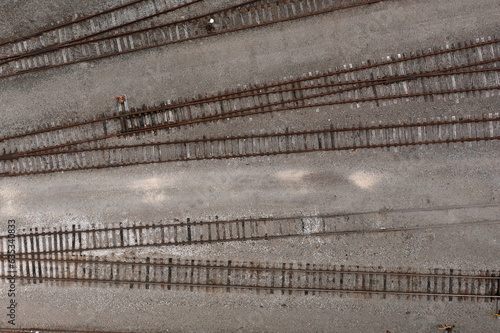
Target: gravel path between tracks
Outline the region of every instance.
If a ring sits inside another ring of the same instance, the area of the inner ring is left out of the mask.
[[[498,321],[487,315],[495,310],[495,303],[485,302],[474,302],[410,300],[392,298],[382,299],[375,296],[371,299],[333,296],[300,296],[278,295],[271,297],[245,293],[171,291],[163,292],[154,290],[114,288],[107,287],[91,289],[81,286],[60,288],[54,287],[37,288],[32,285],[20,289],[18,317],[26,326],[35,325],[52,328],[69,327],[91,330],[96,329],[141,332],[291,332],[438,332],[435,325],[452,323],[456,325],[454,332],[460,333],[475,332],[495,332],[498,328]],[[45,304],[43,310],[32,306],[41,303]]]

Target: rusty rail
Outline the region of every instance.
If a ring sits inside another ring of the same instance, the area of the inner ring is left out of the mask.
[[[101,40],[102,39],[94,39],[88,40],[91,38],[97,36],[141,22],[145,20],[171,12],[172,12],[199,2],[203,1],[205,0],[193,0],[192,2],[186,3],[175,7],[169,8],[154,14],[128,22],[91,34],[65,42],[52,45],[27,52],[4,57],[0,57],[0,65],[13,61],[36,55],[39,55],[58,50],[62,48],[76,45],[80,45]],[[118,33],[113,35],[107,36],[103,39],[118,37]],[[136,31],[131,31],[126,33],[128,34],[138,32]],[[32,37],[42,34],[44,32],[29,37]],[[135,2],[140,2],[145,0],[139,0]],[[79,22],[71,22],[71,24],[77,23]],[[127,6],[121,6],[119,9]],[[49,31],[54,29],[52,27]],[[254,2],[259,0],[253,0]]]
[[[484,46],[500,42],[500,38],[493,40],[442,50],[405,58],[397,59],[393,59],[389,61],[381,63],[372,63],[358,67],[341,70],[333,72],[328,72],[304,78],[296,79],[278,83],[261,85],[253,88],[249,88],[241,91],[219,94],[208,97],[197,99],[189,102],[150,108],[125,114],[121,114],[96,118],[92,120],[82,121],[76,123],[57,126],[7,136],[0,138],[0,142],[11,139],[32,135],[79,126],[120,118],[125,116],[129,116],[143,114],[151,112],[174,109],[179,107],[193,105],[232,98],[244,97],[255,96],[259,94],[259,90],[274,88],[335,75],[350,73],[397,63],[430,57],[441,54],[449,53],[477,47]],[[485,61],[465,66],[460,66],[439,70],[439,72],[443,72],[467,67],[492,63],[489,61]],[[497,61],[500,59],[494,59],[490,61]],[[265,93],[273,93],[273,91],[269,91]],[[315,88],[313,86],[308,88]]]
[[[151,126],[125,132],[112,134],[95,138],[66,143],[48,147],[40,148],[18,153],[4,155],[0,155],[0,160],[10,160],[24,157],[50,155],[99,150],[104,150],[151,146],[156,146],[166,144],[171,144],[214,141],[228,139],[250,139],[258,137],[269,137],[286,135],[285,133],[254,135],[252,136],[221,137],[180,141],[156,142],[133,145],[107,146],[90,148],[70,149],[71,148],[83,144],[120,136],[152,131],[162,129],[189,125],[199,123],[208,122],[220,119],[224,119],[268,113],[306,108],[374,101],[435,95],[500,89],[500,85],[494,87],[476,88],[472,89],[450,90],[435,92],[411,94],[357,99],[331,102],[309,104],[300,106],[285,107],[269,110],[259,110],[242,114],[239,113],[246,111],[263,108],[262,106],[252,107],[244,110],[240,110],[182,122],[164,124],[159,126]],[[289,132],[290,135],[297,135],[344,131],[358,131],[376,129],[369,126],[364,128],[360,127],[356,128],[337,129],[330,131],[321,130],[317,131]],[[417,124],[407,124],[384,126],[377,127],[377,129],[392,128],[443,125],[451,122],[436,122],[419,125]],[[466,123],[496,121],[499,119],[483,119],[481,120],[472,120],[456,121],[457,124],[462,122]],[[466,142],[461,140],[455,141],[448,141],[444,140],[424,143],[412,143],[416,144],[449,143],[454,142]],[[360,147],[361,148],[381,148],[373,146]],[[477,139],[478,142],[486,139]],[[356,147],[349,147],[348,149],[358,148]],[[312,98],[319,97],[314,95]],[[60,148],[68,148],[63,150]]]
[[[68,22],[53,26],[49,28],[38,31],[28,35],[23,36],[18,38],[5,41],[0,43],[0,46],[6,45],[6,44],[19,42],[28,39],[41,35],[44,33],[54,30],[59,29],[63,27],[82,22],[89,19],[108,13],[124,8],[128,7],[137,3],[143,2],[145,0],[133,0],[133,1],[105,10],[104,11],[82,17],[76,20]]]
[[[496,226],[500,224],[500,220],[485,220],[451,223],[428,224],[404,227],[393,227],[389,226],[373,228],[338,230],[337,214],[325,214],[316,216],[303,216],[230,220],[203,221],[146,225],[132,224],[118,227],[77,229],[69,230],[38,231],[15,235],[15,240],[18,244],[16,256],[20,258],[30,255],[47,255],[65,253],[77,253],[101,250],[124,249],[151,247],[169,247],[191,245],[236,242],[259,241],[275,239],[359,235],[423,231],[428,230],[484,226]],[[303,223],[310,223],[324,227],[324,231],[312,232],[308,230],[302,230]],[[284,232],[279,228],[283,224],[299,227],[292,232]],[[157,239],[151,240],[150,232],[162,234]],[[101,244],[102,237],[108,237],[109,241],[105,245]],[[140,240],[129,241],[136,234],[141,236]],[[6,242],[8,236],[2,236],[1,241]],[[264,231],[259,231],[259,226],[268,228]],[[254,233],[248,230],[254,228]],[[1,256],[5,259],[6,253]],[[231,234],[230,230],[236,230]]]
[[[325,145],[318,148],[311,148],[295,146],[282,150],[262,151],[246,153],[225,152],[221,155],[216,155],[203,153],[199,156],[187,156],[181,155],[163,160],[157,160],[153,158],[143,161],[120,163],[110,160],[103,164],[89,166],[66,168],[20,172],[12,172],[0,176],[5,177],[58,172],[108,168],[114,167],[163,163],[185,161],[191,161],[213,159],[228,159],[249,157],[303,153],[325,151],[335,151],[409,146],[457,143],[499,140],[500,136],[488,136],[485,131],[483,136],[466,137],[441,139],[437,140],[423,140],[409,141],[399,138],[399,142],[386,141],[381,143],[374,143],[369,140],[365,143],[355,143],[336,146],[332,140],[331,147]],[[250,140],[262,138],[269,140],[278,137],[288,138],[293,137],[297,138],[309,135],[330,134],[340,132],[352,132],[353,137],[362,133],[368,138],[369,131],[393,129],[395,130],[415,127],[420,128],[462,124],[498,122],[500,118],[485,118],[481,119],[468,119],[444,121],[422,122],[407,124],[399,124],[344,128],[334,128],[294,132],[284,132],[268,134],[259,134],[253,135],[197,139],[147,143],[132,145],[110,146],[104,147],[75,149],[71,151],[48,152],[32,155],[34,156],[60,154],[67,154],[103,150],[117,150],[141,147],[150,147],[169,146],[176,147],[191,144],[202,144],[209,141],[216,145],[220,142]]]
[[[455,90],[440,91],[434,92],[384,96],[378,96],[369,98],[347,99],[339,101],[299,105],[297,103],[316,98],[340,94],[378,85],[431,77],[459,75],[470,74],[482,72],[500,71],[498,68],[488,68],[484,69],[451,72],[447,71],[439,70],[431,72],[371,80],[359,81],[349,81],[324,85],[310,86],[266,92],[261,92],[250,95],[238,96],[234,98],[257,96],[264,94],[276,94],[284,91],[301,90],[309,90],[318,88],[354,85],[351,87],[341,89],[273,103],[263,104],[238,110],[230,111],[184,121],[163,124],[155,126],[146,126],[139,128],[98,137],[60,144],[42,148],[34,149],[13,154],[1,155],[0,160],[5,160],[27,156],[31,156],[41,152],[62,152],[61,148],[67,148],[82,144],[135,133],[147,132],[156,130],[183,126],[214,121],[220,119],[224,119],[291,110],[322,106],[374,101],[403,98],[467,92],[500,89],[500,86]],[[115,119],[123,117],[128,117],[147,113],[143,110],[119,116],[110,117],[109,119]],[[469,64],[462,66],[456,66],[461,68],[475,66],[478,64]],[[162,111],[172,109],[169,107],[159,109]],[[294,104],[293,106],[276,107],[283,105],[289,105]],[[496,59],[487,62],[496,62],[500,59]],[[367,84],[358,85],[366,82]]]
[[[80,59],[57,64],[39,67],[7,74],[0,75],[0,79],[45,70],[87,61],[96,60],[153,48],[189,41],[195,40],[212,36],[236,32],[255,28],[265,26],[272,24],[281,23],[289,21],[332,12],[378,3],[387,0],[367,0],[366,2],[359,4],[355,4],[326,10],[318,11],[311,13],[293,17],[255,24],[247,25],[243,27],[232,29],[227,29],[220,31],[215,31],[187,38],[184,38],[173,41],[159,43],[152,45],[144,46],[119,52],[115,52],[97,56]],[[125,34],[129,35],[135,33],[142,32],[167,26],[173,24],[177,24],[194,19],[191,18],[187,19],[153,27],[134,31],[107,37],[98,38],[87,42],[83,41],[79,41],[74,44],[69,43],[60,47],[61,48],[67,47],[81,43],[91,43],[106,39],[119,37]],[[222,12],[229,9],[224,9],[214,12],[198,16],[196,19],[208,18],[216,13]],[[228,8],[238,7],[242,5],[236,5]]]
[[[60,147],[58,146],[50,147],[21,154],[14,154],[0,157],[0,160],[15,159],[24,157],[76,153],[92,151],[123,149],[141,147],[147,147],[163,145],[182,144],[196,143],[229,140],[251,140],[257,138],[264,138],[284,136],[297,136],[314,134],[329,133],[364,131],[387,129],[395,129],[417,127],[436,126],[457,124],[478,123],[493,122],[500,121],[500,118],[484,118],[482,119],[464,119],[428,122],[416,123],[379,125],[360,127],[331,128],[327,129],[305,131],[289,132],[283,132],[268,134],[259,134],[235,136],[227,136],[206,138],[185,140],[179,140],[144,143],[129,145],[115,145],[74,149],[60,150],[52,150]],[[433,143],[441,143],[462,142],[460,141],[453,141],[444,140],[440,141],[435,141],[406,143],[406,145],[423,145]],[[388,147],[385,145],[374,145],[364,147],[360,146],[352,147],[350,146],[344,149],[365,148],[375,148]],[[498,137],[485,137],[481,138],[474,138],[480,141],[491,139],[495,141]],[[84,142],[78,142],[73,144],[79,144]],[[396,142],[393,146],[399,146]]]
[[[21,273],[15,279],[39,282],[73,282],[95,284],[104,283],[146,286],[179,287],[211,288],[246,289],[261,291],[302,292],[306,294],[313,292],[376,294],[470,298],[471,300],[484,299],[494,300],[500,298],[497,294],[500,279],[496,271],[477,274],[463,274],[459,271],[455,275],[453,269],[441,273],[433,272],[418,272],[410,270],[392,269],[353,268],[344,266],[332,268],[328,266],[308,263],[291,265],[270,263],[235,263],[231,261],[214,264],[201,264],[192,262],[188,264],[176,263],[170,257],[167,262],[158,262],[154,259],[146,258],[145,262],[129,261],[112,261],[83,259],[21,258],[19,266],[25,269],[26,274]],[[206,278],[198,278],[194,280],[171,275],[172,268],[178,271],[203,272]],[[42,262],[51,266],[51,271],[60,272],[62,277],[53,275],[39,266]],[[452,287],[456,283],[477,286],[477,290],[472,287],[464,291]],[[114,270],[120,268],[112,278],[102,278],[102,271]],[[93,265],[92,275],[88,276],[84,269],[88,265]],[[328,282],[318,284],[315,278],[322,277]],[[248,279],[247,276],[261,276],[261,279]],[[128,277],[126,271],[133,272],[132,277]],[[67,264],[71,264],[71,273],[67,268]],[[364,282],[367,278],[371,279],[368,285]],[[146,274],[142,274],[141,267],[146,270]],[[6,279],[10,276],[0,276],[0,279]],[[159,272],[164,273],[166,268],[167,274],[153,274]],[[445,279],[448,283],[444,284],[440,283]],[[227,278],[226,275],[232,275],[232,279]],[[429,283],[420,283],[422,279]],[[281,276],[288,276],[285,281]]]

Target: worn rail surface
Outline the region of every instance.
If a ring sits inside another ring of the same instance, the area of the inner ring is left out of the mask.
[[[159,135],[167,135],[170,128],[217,121],[223,119],[275,112],[329,105],[369,103],[376,105],[397,101],[439,99],[456,99],[471,95],[492,96],[500,86],[500,77],[498,71],[498,65],[500,57],[500,44],[497,39],[487,38],[472,44],[438,48],[427,52],[420,52],[400,55],[381,61],[369,61],[359,66],[346,66],[321,73],[305,75],[299,78],[284,79],[280,82],[248,86],[210,96],[199,96],[187,100],[169,101],[162,105],[94,119],[63,124],[56,123],[40,128],[28,128],[28,131],[9,135],[0,139],[0,158],[15,157],[26,153],[71,146],[76,144],[89,143],[122,135],[153,131]]]
[[[427,230],[477,226],[498,225],[500,221],[496,220],[467,221],[455,223],[448,223],[428,224],[400,227],[387,226],[379,227],[359,223],[355,229],[345,224],[345,219],[352,219],[361,213],[355,214],[340,214],[317,215],[265,218],[251,218],[232,220],[219,220],[191,221],[181,222],[177,220],[168,223],[146,224],[121,224],[107,227],[94,225],[88,226],[73,225],[66,228],[35,228],[28,231],[21,231],[13,238],[6,235],[0,236],[0,254],[7,254],[8,244],[14,243],[17,255],[34,254],[41,255],[57,253],[78,252],[125,248],[174,246],[228,242],[237,242],[299,237],[317,237],[337,235],[343,235],[377,233],[412,232]],[[450,206],[446,209],[456,209]]]
[[[259,27],[326,13],[374,4],[386,0],[342,0],[338,1],[330,0],[252,0],[208,13],[191,17],[177,21],[153,25],[147,24],[142,28],[101,37],[92,35],[89,41],[89,35],[64,44],[57,44],[23,55],[19,52],[7,56],[0,64],[0,78],[8,77],[77,63],[84,61],[94,60],[176,43]],[[185,4],[179,4],[175,8],[185,6]]]
[[[182,0],[133,0],[133,1],[120,5],[89,15],[81,17],[71,21],[51,26],[24,36],[13,38],[4,42],[0,43],[0,64],[12,61],[44,54],[58,49],[72,43],[84,40],[88,40],[93,37],[106,35],[110,36],[122,32],[125,27],[130,28],[146,21],[150,24],[152,19],[162,15],[190,5],[195,4],[205,0],[193,0],[189,2]]]
[[[371,124],[361,127],[329,127],[321,129],[291,132],[287,129],[276,133],[218,137],[189,140],[180,140],[113,146],[99,146],[92,148],[79,148],[53,152],[46,150],[11,159],[0,160],[0,177],[18,176],[66,171],[84,170],[147,164],[214,159],[226,159],[256,157],[258,156],[366,149],[395,148],[409,146],[420,146],[434,144],[469,144],[476,142],[496,141],[500,139],[500,114],[485,115],[481,118],[465,117],[424,120],[394,124]]]
[[[234,261],[163,259],[147,258],[143,260],[112,261],[78,256],[66,256],[66,258],[17,258],[18,274],[15,279],[28,283],[53,283],[60,284],[75,283],[92,286],[104,285],[122,285],[129,288],[136,287],[199,291],[250,291],[269,294],[305,294],[318,295],[328,293],[378,295],[382,296],[393,295],[432,300],[450,300],[454,299],[476,301],[480,300],[492,301],[500,298],[500,272],[487,270],[472,273],[456,270],[432,269],[424,271],[415,271],[410,268],[403,269],[364,268],[339,265],[326,265],[310,263],[275,263],[261,262],[239,263]],[[2,259],[2,271],[6,270],[7,260]],[[0,278],[5,279],[9,276],[0,273]]]

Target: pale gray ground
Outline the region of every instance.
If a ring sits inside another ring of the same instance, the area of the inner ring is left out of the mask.
[[[404,226],[499,219],[500,211],[500,150],[497,142],[479,144],[333,153],[314,153],[288,156],[167,164],[6,179],[0,179],[0,220],[16,218],[19,227],[46,226],[95,223],[107,225],[127,221],[148,223],[173,219],[213,219],[215,215],[223,219],[259,216],[354,212],[404,208],[444,208],[425,212],[387,214],[373,213],[350,220],[348,227]],[[227,35],[0,81],[1,134],[6,135],[36,121],[53,121],[71,117],[86,118],[115,108],[112,96],[128,94],[131,106],[135,106],[262,81],[374,58],[493,35],[499,33],[500,7],[496,0],[390,1],[366,8],[316,17],[241,33]],[[87,286],[68,288],[29,286],[20,289],[18,319],[21,326],[142,331],[206,331],[241,332],[263,331],[300,332],[434,332],[436,324],[455,323],[457,332],[500,331],[500,321],[488,316],[496,304],[439,301],[321,296],[274,296],[245,293],[214,293],[113,288],[91,288]],[[499,226],[476,226],[442,230],[254,242],[125,251],[125,255],[179,257],[183,258],[283,262],[303,262],[392,267],[479,269],[499,269]],[[237,119],[210,127],[200,126],[176,132],[172,136],[213,134],[289,127],[316,126],[332,121],[349,124],[382,120],[386,122],[436,116],[498,112],[499,96],[492,97],[426,102],[419,100],[376,107],[367,104],[357,108],[348,105],[246,119]],[[61,10],[61,16],[71,16],[73,6]],[[8,304],[3,292],[0,304]],[[491,204],[487,209],[473,206]]]
[[[102,323],[117,330],[127,330],[141,323],[148,323],[146,328],[142,327],[135,331],[178,332],[259,332],[265,331],[282,332],[404,332],[441,332],[434,327],[438,324],[453,322],[457,324],[456,331],[461,333],[478,332],[498,332],[499,321],[487,315],[494,305],[482,302],[460,302],[394,299],[383,299],[375,297],[368,299],[352,297],[296,296],[239,294],[222,292],[216,293],[173,291],[159,293],[143,290],[127,290],[112,288],[96,288],[89,291],[88,287],[61,288],[53,287],[44,288],[43,294],[38,287],[26,287],[20,292],[23,297],[19,299],[19,318],[38,317],[37,322],[45,326],[57,324],[64,327],[68,322],[79,323],[81,328],[92,329],[101,328]],[[29,304],[43,304],[43,309],[35,309],[25,306]]]

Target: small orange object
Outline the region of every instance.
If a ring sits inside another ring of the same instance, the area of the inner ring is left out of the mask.
[[[356,152],[357,150],[358,149],[353,149],[352,152]]]
[[[124,96],[117,96],[116,98],[120,104],[122,104],[126,101],[126,97]]]

